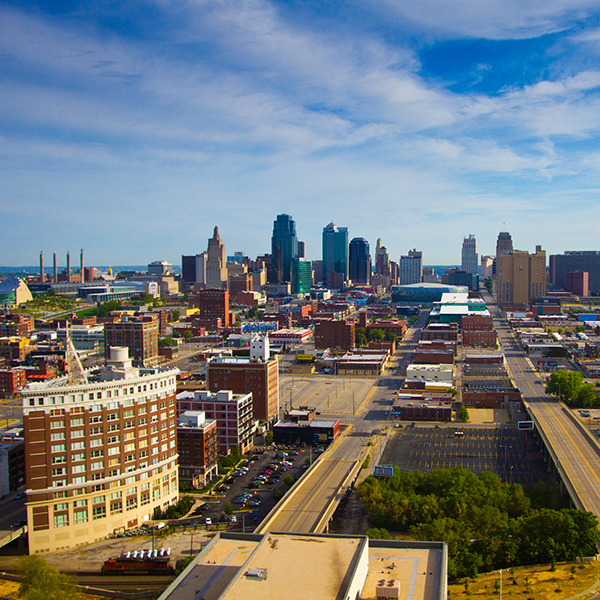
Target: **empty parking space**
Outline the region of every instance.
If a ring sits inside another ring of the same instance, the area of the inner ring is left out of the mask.
[[[394,431],[380,460],[380,464],[396,464],[403,470],[429,471],[433,469],[462,467],[477,474],[486,471],[497,473],[504,481],[523,484],[534,484],[539,481],[551,479],[546,464],[543,460],[539,448],[532,434],[512,429],[474,428],[430,428],[407,427]]]

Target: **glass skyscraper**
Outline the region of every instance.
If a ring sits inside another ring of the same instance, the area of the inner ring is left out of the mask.
[[[273,283],[291,282],[291,267],[292,263],[298,256],[298,239],[297,239],[295,222],[290,215],[284,214],[278,215],[274,223],[272,239],[272,252],[271,275],[270,281]]]
[[[338,227],[332,222],[323,229],[323,281],[326,285],[327,279],[327,275],[331,273],[337,273],[342,275],[345,282],[348,278],[348,229],[344,227]]]
[[[369,244],[367,240],[363,238],[353,238],[349,246],[349,278],[355,284],[369,284],[371,273],[371,260]]]

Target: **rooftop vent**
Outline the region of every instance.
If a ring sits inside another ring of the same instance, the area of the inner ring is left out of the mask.
[[[246,576],[250,579],[261,580],[261,581],[266,579],[267,577],[267,569],[251,569],[246,572]]]

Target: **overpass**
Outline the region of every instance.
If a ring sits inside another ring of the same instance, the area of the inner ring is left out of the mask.
[[[564,404],[545,394],[545,382],[538,374],[530,360],[519,348],[512,331],[503,315],[490,295],[483,294],[493,318],[500,345],[504,353],[509,371],[514,383],[520,390],[527,410],[545,447],[545,456],[554,467],[573,503],[577,508],[592,512],[600,518],[600,444],[580,422]]]

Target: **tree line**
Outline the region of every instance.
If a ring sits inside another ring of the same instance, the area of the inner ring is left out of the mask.
[[[596,553],[595,542],[600,540],[597,517],[593,513],[563,508],[558,510],[541,506],[539,501],[543,496],[547,501],[552,495],[535,492],[529,496],[521,485],[504,483],[496,474],[485,472],[478,475],[461,468],[433,470],[429,473],[405,472],[396,467],[392,479],[369,477],[357,490],[375,528],[368,533],[373,537],[388,537],[388,531],[407,532],[416,540],[445,541],[448,545],[448,575],[450,579],[475,576],[480,572],[516,566],[571,560]]]

